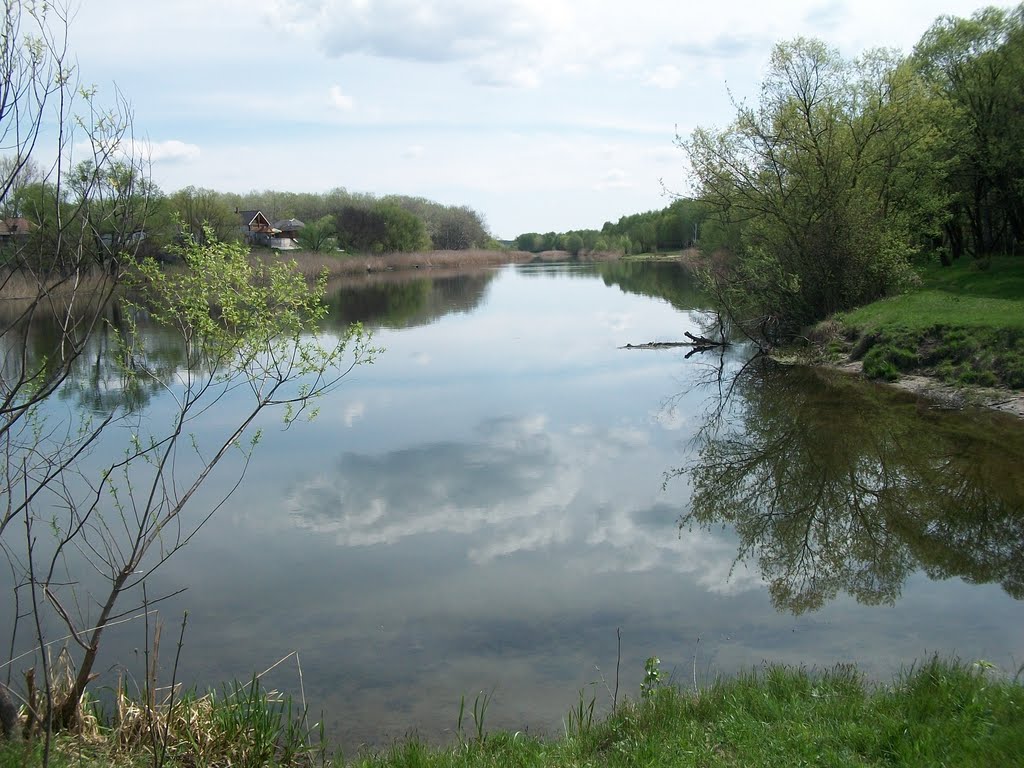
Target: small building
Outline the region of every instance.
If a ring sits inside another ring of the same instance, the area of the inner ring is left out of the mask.
[[[294,218],[278,221],[273,224],[274,229],[279,230],[282,237],[294,238],[298,236],[299,231],[306,225],[303,222]]]
[[[249,245],[271,245],[270,241],[274,234],[274,228],[261,211],[257,210],[236,211],[240,218],[240,229]]]
[[[271,239],[270,247],[285,250],[299,248],[297,238],[300,230],[305,226],[303,222],[294,218],[274,222],[273,227],[274,232]]]
[[[0,219],[0,247],[9,243],[23,242],[27,238],[36,227],[30,220],[20,217]]]
[[[97,243],[101,251],[107,255],[112,256],[123,250],[136,249],[147,239],[147,233],[143,230],[136,230],[126,233],[112,233],[100,234],[96,236]]]

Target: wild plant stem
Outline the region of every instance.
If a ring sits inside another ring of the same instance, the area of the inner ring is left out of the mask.
[[[615,685],[613,700],[613,712],[617,710],[617,699],[619,688],[619,678],[621,658],[621,627],[617,627],[616,631],[617,635],[617,655],[616,662]]]

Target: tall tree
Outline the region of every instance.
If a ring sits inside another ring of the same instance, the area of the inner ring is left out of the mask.
[[[980,256],[1002,249],[1009,250],[1024,240],[1024,108],[1024,4],[1012,10],[990,7],[978,11],[969,19],[946,16],[939,18],[921,39],[914,51],[915,64],[947,108],[937,126],[947,138],[935,156],[945,167],[951,195],[946,230],[949,248],[954,258],[968,251]]]
[[[371,354],[357,325],[318,344],[324,285],[311,288],[289,263],[253,264],[244,247],[189,241],[183,268],[165,272],[152,260],[135,260],[131,234],[146,226],[144,216],[156,193],[131,142],[131,113],[122,99],[109,109],[99,108],[95,91],[79,87],[67,43],[69,12],[63,3],[5,1],[0,19],[0,145],[8,158],[0,166],[0,208],[35,217],[33,236],[6,248],[0,274],[3,318],[0,331],[0,553],[19,609],[3,628],[12,646],[28,633],[32,658],[42,694],[30,706],[32,721],[46,733],[40,761],[48,765],[51,731],[71,725],[95,667],[103,634],[124,612],[123,598],[190,538],[216,509],[216,504],[190,519],[184,514],[199,487],[228,453],[244,447],[242,438],[263,412],[281,405],[289,422],[348,371]],[[104,328],[115,363],[95,368],[105,374],[166,392],[173,412],[153,420],[132,411],[129,398],[96,401],[101,409],[77,420],[50,404]],[[225,396],[243,397],[249,403],[211,446],[192,443],[199,471],[188,477],[178,459],[189,447],[193,420]],[[50,665],[53,627],[62,627],[77,666],[67,687],[56,686]],[[134,320],[146,316],[175,338],[178,353],[169,357],[144,347]],[[103,583],[103,594],[84,587],[85,574],[69,572],[78,562]],[[125,440],[106,465],[95,450],[101,441]],[[36,157],[60,157],[54,165],[29,175]],[[121,286],[132,303],[125,312],[112,298]],[[105,235],[115,247],[98,251]]]
[[[482,218],[478,213],[466,206],[448,206],[431,218],[428,224],[428,232],[434,248],[440,250],[462,250],[485,247],[490,238]]]
[[[124,150],[131,127],[131,112],[123,99],[117,99],[112,107],[99,107],[96,90],[81,88],[67,47],[69,11],[63,3],[27,3],[5,0],[0,25],[0,144],[5,156],[0,169],[0,207],[31,221],[31,236],[13,241],[3,254],[4,269],[0,270],[0,292],[19,298],[16,310],[0,330],[3,375],[0,379],[0,438],[60,386],[93,330],[102,322],[102,301],[115,290],[121,258],[104,274],[96,274],[97,225],[107,204],[130,188],[113,189],[111,183],[127,171],[136,179],[145,165]],[[20,340],[32,326],[54,315],[62,320],[48,353],[29,359],[20,353]],[[63,158],[48,167],[37,162],[40,155]],[[89,172],[75,175],[67,170],[72,162]]]
[[[212,234],[219,242],[232,242],[240,240],[239,218],[233,205],[228,201],[227,196],[213,190],[189,185],[169,195],[168,204],[172,211],[179,218],[185,234],[201,243],[206,242],[207,233]]]
[[[323,251],[334,250],[337,246],[337,240],[335,236],[335,227],[334,218],[328,214],[319,219],[305,225],[300,231],[297,238],[298,243],[301,248],[311,251]]]
[[[850,63],[819,41],[800,39],[776,46],[757,106],[738,104],[736,120],[722,132],[698,128],[688,140],[680,142],[688,153],[704,202],[724,226],[740,225],[741,238],[734,271],[718,288],[722,299],[734,307],[736,317],[771,340],[829,314],[875,298],[899,286],[908,273],[907,260],[926,234],[935,231],[942,201],[925,148],[933,130],[921,117],[928,96],[920,82],[894,53],[875,50]]]

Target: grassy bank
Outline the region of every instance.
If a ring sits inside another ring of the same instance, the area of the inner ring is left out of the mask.
[[[1007,766],[1024,764],[1024,686],[995,676],[986,666],[931,660],[885,686],[871,686],[850,666],[819,674],[800,669],[769,668],[692,693],[661,684],[658,675],[650,676],[640,699],[622,704],[604,719],[593,717],[593,704],[584,698],[564,720],[563,732],[555,739],[541,739],[521,733],[490,733],[468,703],[455,744],[437,748],[410,737],[379,753],[342,758],[318,749],[294,749],[302,740],[287,732],[286,718],[266,718],[224,698],[204,716],[208,727],[205,752],[179,734],[179,725],[168,730],[163,764],[170,766],[227,765],[354,765],[366,768],[504,766],[724,766]],[[123,739],[123,730],[112,727],[92,738],[64,736],[57,741],[51,764],[59,766],[153,765],[153,739],[143,729],[135,739]],[[13,744],[0,747],[0,766],[40,765],[40,747]],[[292,747],[289,752],[267,746],[276,729],[278,742]]]
[[[904,295],[888,298],[838,316],[824,328],[833,335],[829,348],[835,355],[848,354],[852,360],[862,360],[866,376],[894,381],[901,373],[921,372],[952,384],[1024,388],[1024,258],[1007,256],[992,258],[985,270],[965,259],[948,268],[933,264],[919,269],[920,285]]]

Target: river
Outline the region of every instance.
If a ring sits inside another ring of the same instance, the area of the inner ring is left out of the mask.
[[[755,363],[741,345],[687,356],[688,349],[623,349],[628,344],[682,340],[684,332],[708,333],[705,305],[684,272],[673,264],[524,265],[462,273],[393,275],[331,288],[330,329],[361,319],[385,350],[373,365],[358,367],[322,402],[318,419],[284,430],[269,422],[243,482],[195,539],[149,579],[150,595],[188,589],[158,606],[164,626],[161,673],[168,678],[181,614],[189,612],[178,676],[199,684],[247,678],[295,652],[263,681],[305,701],[349,754],[361,744],[383,745],[412,731],[433,742],[452,739],[461,701],[488,696],[485,727],[555,733],[581,694],[607,712],[615,696],[637,696],[646,658],[655,654],[676,682],[692,687],[772,662],[823,668],[852,661],[879,681],[934,653],[990,662],[1011,675],[1024,660],[1024,432],[1020,423],[985,412],[946,412],[906,394],[829,373]],[[137,664],[142,628],[132,623],[113,628],[105,639],[104,664]],[[77,409],[104,408],[103,377],[82,374],[66,385],[61,401]],[[234,478],[230,471],[212,477],[192,514],[200,516]],[[142,398],[154,421],[167,409],[156,388]],[[229,418],[230,402],[207,418]]]

